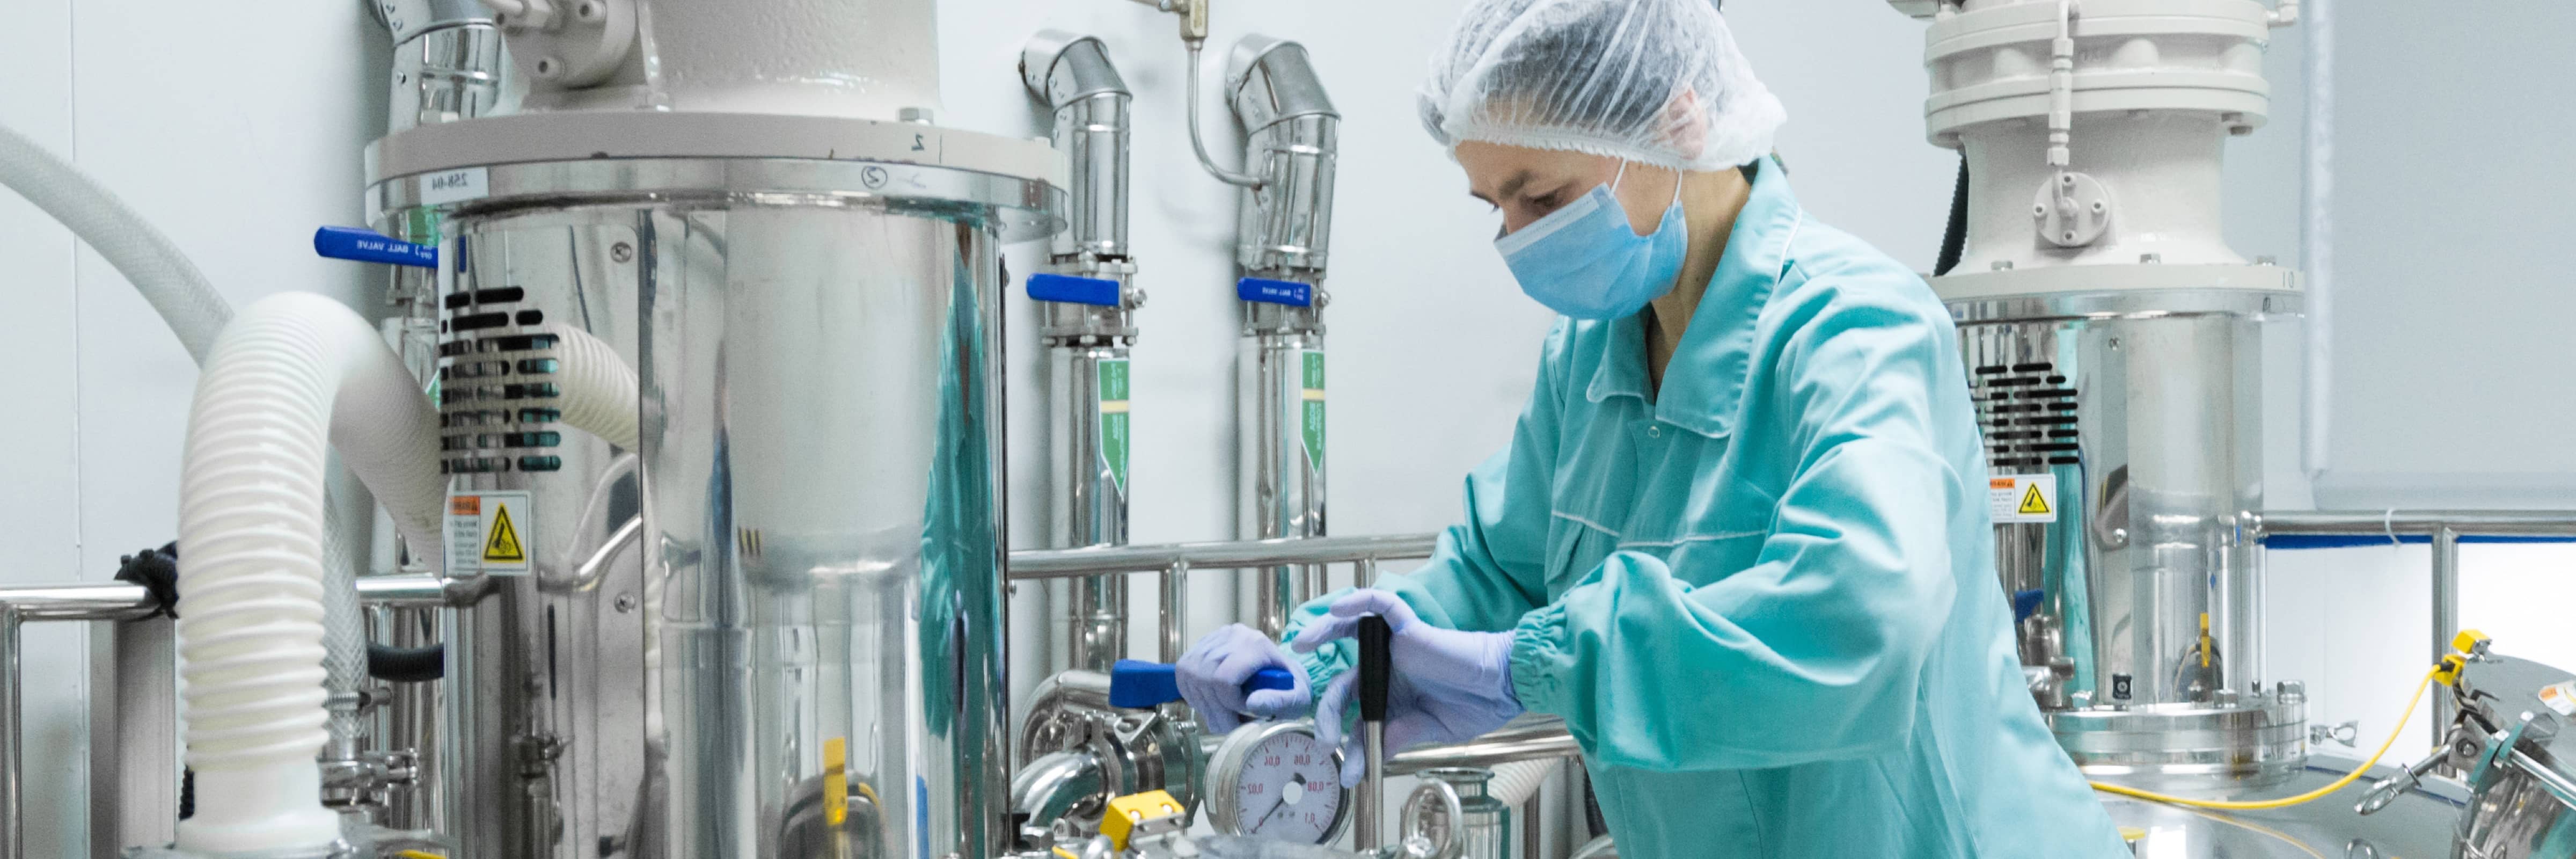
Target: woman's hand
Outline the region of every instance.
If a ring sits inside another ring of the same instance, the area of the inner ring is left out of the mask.
[[[1304,629],[1292,643],[1295,650],[1307,654],[1332,641],[1354,635],[1361,618],[1372,614],[1385,618],[1391,633],[1391,671],[1385,741],[1389,754],[1420,743],[1458,742],[1494,730],[1525,710],[1512,690],[1509,662],[1513,633],[1481,633],[1442,629],[1422,620],[1393,592],[1363,588],[1334,601],[1327,616]],[[1340,744],[1345,752],[1342,778],[1345,786],[1356,785],[1365,771],[1365,758],[1356,736],[1344,738],[1343,713],[1353,694],[1358,671],[1344,672],[1327,687],[1318,708],[1318,738],[1329,745]]]
[[[1176,685],[1203,725],[1213,734],[1229,734],[1249,716],[1262,719],[1280,719],[1304,716],[1314,699],[1305,670],[1286,649],[1250,627],[1235,623],[1211,633],[1195,644],[1176,665]],[[1241,686],[1259,669],[1275,666],[1287,670],[1295,679],[1295,686],[1288,690],[1265,689],[1246,693]]]

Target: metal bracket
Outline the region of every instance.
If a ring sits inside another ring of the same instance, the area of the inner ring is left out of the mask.
[[[2064,248],[2088,246],[2098,240],[2106,231],[2112,215],[2112,204],[2106,187],[2087,174],[2073,171],[2059,171],[2039,189],[2034,202],[2034,218],[2039,234],[2053,245]]]

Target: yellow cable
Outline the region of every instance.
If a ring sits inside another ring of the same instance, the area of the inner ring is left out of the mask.
[[[2185,798],[2096,781],[2091,784],[2098,791],[2145,800],[2190,807],[2231,810],[2262,810],[2295,806],[2329,796],[2355,781],[2376,764],[2406,729],[2407,723],[2422,697],[2441,669],[2437,667],[2425,675],[2416,688],[2405,711],[2397,722],[2397,727],[2369,759],[2335,782],[2305,794],[2274,800],[2245,801],[2203,800]]]

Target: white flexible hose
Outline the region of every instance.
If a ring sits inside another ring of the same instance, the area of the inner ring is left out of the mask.
[[[554,351],[558,361],[557,376],[564,422],[630,452],[638,450],[639,418],[637,373],[611,346],[581,329],[549,323],[544,330],[558,338]]]
[[[385,506],[406,538],[434,569],[443,562],[438,530],[445,485],[436,468],[435,412],[401,362],[358,315],[325,297],[286,292],[255,303],[216,338],[192,403],[182,475],[179,640],[188,716],[187,762],[197,775],[196,815],[180,824],[177,845],[183,851],[221,853],[325,846],[339,836],[338,816],[321,807],[315,756],[324,744],[322,605],[324,550],[323,476],[326,440]]]
[[[203,364],[219,332],[232,317],[231,307],[167,237],[123,204],[118,197],[34,141],[5,126],[0,126],[0,183],[13,189],[63,224],[94,249],[131,282],[170,327],[192,358]]]
[[[1538,793],[1540,788],[1557,767],[1557,760],[1542,760],[1509,762],[1492,767],[1493,776],[1488,785],[1488,794],[1506,806],[1516,808]]]

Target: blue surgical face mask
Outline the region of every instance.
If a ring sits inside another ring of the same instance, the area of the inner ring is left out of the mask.
[[[1515,232],[1496,238],[1496,246],[1524,292],[1556,312],[1578,319],[1608,320],[1632,315],[1672,289],[1688,250],[1688,234],[1676,180],[1675,197],[1652,234],[1638,235],[1613,192],[1626,167],[1623,162],[1620,177]]]

